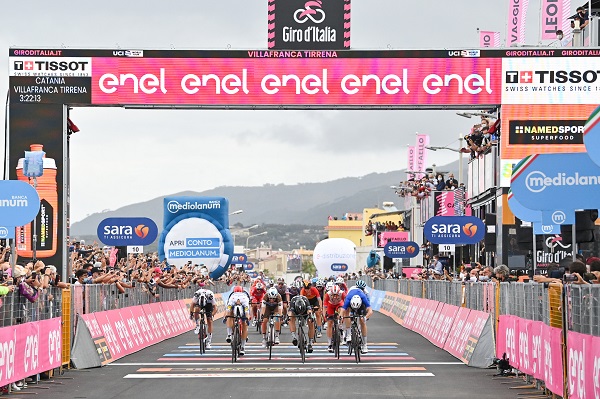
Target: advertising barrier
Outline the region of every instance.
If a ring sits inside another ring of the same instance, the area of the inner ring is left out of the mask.
[[[80,315],[84,323],[79,324],[72,352],[73,365],[77,368],[85,368],[101,366],[164,340],[192,330],[195,326],[195,322],[189,319],[189,304],[192,300],[177,300],[129,307]],[[214,319],[223,317],[224,313],[223,299],[221,294],[215,294],[218,309]],[[89,342],[81,342],[81,338],[89,335],[94,344],[91,352]],[[90,360],[95,357],[95,361]],[[82,332],[82,328],[86,330]]]
[[[511,366],[521,371],[545,382],[547,389],[556,394],[562,396],[563,392],[562,339],[562,332],[560,328],[551,327],[540,321],[533,321],[510,315],[500,315],[497,336],[496,356],[500,359],[505,352]]]
[[[381,313],[390,317],[400,325],[423,336],[435,345],[445,350],[469,366],[485,368],[489,366],[494,355],[494,335],[491,317],[490,313],[450,305],[432,300],[413,297],[402,294],[375,290],[372,295],[378,299],[379,307],[375,309]]]
[[[61,317],[0,328],[0,346],[2,350],[0,365],[0,385],[5,385],[54,368],[60,367],[62,363],[61,354]]]
[[[577,333],[569,330],[567,338],[568,366],[567,375],[569,398],[576,399],[600,398],[600,337]]]

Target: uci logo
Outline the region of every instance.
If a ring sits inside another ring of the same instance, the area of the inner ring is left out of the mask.
[[[453,50],[455,51],[448,51],[448,56],[451,57],[461,57],[461,51],[457,50]]]

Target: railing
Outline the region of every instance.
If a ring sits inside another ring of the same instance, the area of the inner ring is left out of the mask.
[[[51,287],[39,291],[38,299],[34,302],[28,301],[24,296],[15,291],[5,296],[1,297],[0,312],[1,327],[10,326],[30,322],[49,319],[61,316],[62,312],[62,289]]]

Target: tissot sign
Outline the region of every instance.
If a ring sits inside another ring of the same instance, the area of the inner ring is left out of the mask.
[[[349,49],[350,45],[350,0],[270,0],[268,16],[268,47],[272,49],[329,50]]]

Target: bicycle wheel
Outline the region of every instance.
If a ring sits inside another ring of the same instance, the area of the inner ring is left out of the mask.
[[[233,334],[231,342],[232,356],[232,363],[236,362],[239,355],[239,343],[240,337],[239,328],[239,324],[237,320],[235,320],[234,323]]]
[[[306,355],[306,346],[304,328],[302,324],[303,323],[299,323],[298,334],[298,347],[300,351],[301,359],[302,363],[306,362],[305,361]]]
[[[269,348],[269,360],[271,360],[272,356],[272,349],[274,345],[275,339],[275,328],[274,323],[270,320],[268,327],[268,340],[267,344]]]
[[[199,323],[199,331],[198,335],[199,341],[199,350],[201,355],[205,353],[205,326],[204,321],[202,313],[200,316]]]
[[[355,357],[356,363],[359,363],[360,359],[360,338],[359,336],[360,332],[358,331],[358,327],[355,323],[354,325],[353,323],[351,331],[352,336],[351,341],[351,345],[353,349]]]
[[[257,320],[256,328],[257,332],[261,333],[261,327],[262,323],[261,316],[261,312],[260,307],[257,311],[257,315],[256,322]]]
[[[332,336],[332,344],[334,351],[334,355],[338,360],[340,356],[340,340],[339,327],[336,320],[333,321]]]

